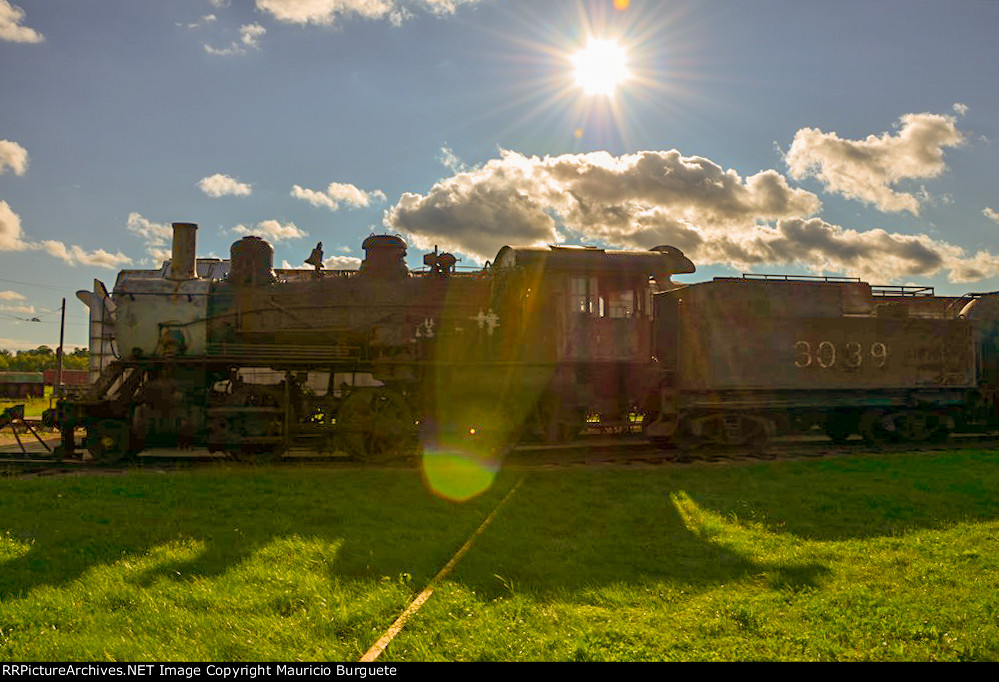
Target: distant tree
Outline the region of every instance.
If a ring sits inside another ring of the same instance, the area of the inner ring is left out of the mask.
[[[0,349],[0,371],[42,372],[47,369],[56,369],[58,365],[58,358],[56,353],[50,346],[42,345],[34,349],[21,351],[17,351],[16,355],[5,349]],[[84,348],[77,348],[71,353],[64,353],[64,369],[89,369],[89,351]]]
[[[90,357],[89,350],[84,348],[77,348],[72,353],[64,354],[64,368],[69,369],[89,369],[89,359]]]

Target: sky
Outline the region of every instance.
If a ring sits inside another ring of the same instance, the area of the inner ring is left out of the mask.
[[[564,243],[631,249],[676,245],[699,266],[685,283],[747,272],[859,277],[876,284],[927,284],[943,296],[999,289],[999,2],[890,0],[263,0],[0,0],[0,349],[58,346],[60,301],[67,298],[66,346],[87,345],[87,309],[73,294],[101,279],[110,289],[122,268],[157,268],[170,252],[171,222],[197,222],[198,256],[227,258],[231,243],[250,233],[273,243],[276,267],[300,267],[320,240],[328,267],[356,267],[364,238],[373,233],[399,234],[407,240],[412,267],[436,246],[460,256],[460,266],[480,266],[505,245]],[[609,76],[594,86],[595,70]]]

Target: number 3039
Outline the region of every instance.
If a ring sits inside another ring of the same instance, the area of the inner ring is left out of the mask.
[[[859,368],[866,363],[877,368],[882,368],[886,366],[889,350],[885,343],[875,342],[865,349],[864,345],[853,340],[839,347],[831,341],[822,341],[814,346],[808,341],[798,341],[795,345],[795,366],[799,368],[809,367],[815,365],[823,369],[833,367],[838,364],[850,368]]]

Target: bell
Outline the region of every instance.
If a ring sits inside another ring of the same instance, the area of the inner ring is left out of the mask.
[[[316,271],[324,267],[323,262],[322,242],[319,242],[315,248],[312,251],[310,255],[304,262],[315,267]]]

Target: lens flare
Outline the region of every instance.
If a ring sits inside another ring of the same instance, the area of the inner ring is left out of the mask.
[[[498,464],[494,461],[484,458],[473,452],[455,449],[441,450],[425,449],[422,461],[422,471],[425,484],[435,495],[451,501],[462,502],[469,500],[486,491],[492,486],[499,469]]]

